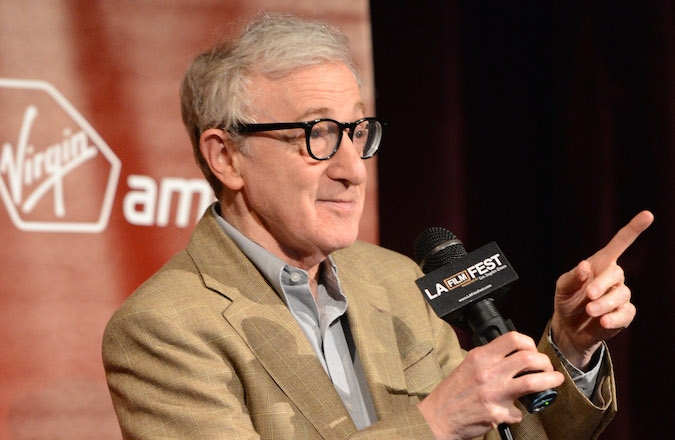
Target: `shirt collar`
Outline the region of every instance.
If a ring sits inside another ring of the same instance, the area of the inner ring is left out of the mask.
[[[302,272],[308,277],[307,271],[289,265],[278,257],[267,250],[247,237],[230,224],[220,215],[218,203],[214,203],[211,208],[217,223],[247,257],[258,269],[280,296],[286,300],[282,287],[282,276],[285,268],[287,272],[298,271]],[[323,276],[329,292],[337,292],[338,297],[344,298],[340,288],[337,276],[337,267],[329,255],[323,263]]]

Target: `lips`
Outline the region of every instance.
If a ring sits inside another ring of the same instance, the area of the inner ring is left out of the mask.
[[[354,199],[334,198],[330,198],[326,199],[318,199],[317,202],[319,204],[330,208],[336,210],[342,214],[350,214],[354,212],[358,204]]]
[[[352,200],[338,199],[321,199],[317,200],[318,203],[333,204],[340,206],[351,206],[356,204],[356,201]]]

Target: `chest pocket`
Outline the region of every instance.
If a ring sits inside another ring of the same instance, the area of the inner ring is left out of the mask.
[[[443,379],[444,375],[435,352],[431,343],[422,343],[417,345],[404,356],[403,360],[404,374],[409,394],[423,397],[430,393],[437,384]]]

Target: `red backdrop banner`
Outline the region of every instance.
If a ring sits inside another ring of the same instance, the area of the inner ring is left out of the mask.
[[[363,76],[367,107],[374,113],[372,63],[368,4],[367,0],[327,1],[129,1],[35,1],[11,0],[0,3],[0,221],[2,271],[0,277],[0,440],[37,439],[117,439],[121,437],[105,382],[100,353],[102,331],[111,314],[132,291],[186,243],[196,220],[214,197],[193,161],[190,143],[181,124],[178,89],[184,71],[194,56],[238,29],[240,24],[259,11],[283,11],[330,22],[347,33]],[[369,161],[371,177],[360,238],[377,242],[376,161]]]

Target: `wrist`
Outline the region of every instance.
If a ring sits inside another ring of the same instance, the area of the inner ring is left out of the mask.
[[[594,356],[601,345],[600,341],[590,346],[583,346],[571,335],[561,329],[554,319],[551,324],[551,339],[557,349],[565,358],[568,362],[578,369],[583,372],[589,371],[592,367]]]

